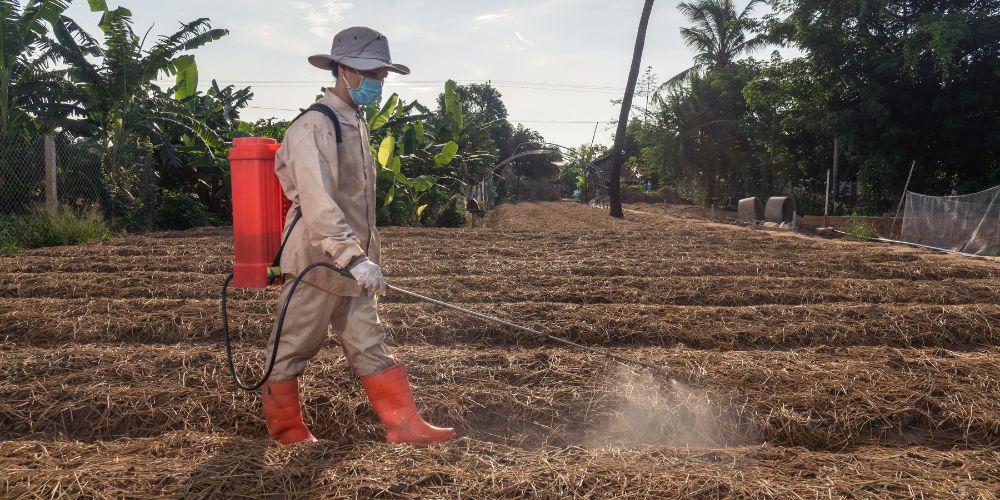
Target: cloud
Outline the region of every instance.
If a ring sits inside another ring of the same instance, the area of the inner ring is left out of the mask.
[[[508,13],[509,9],[506,11],[481,15],[473,19],[474,22],[485,22],[485,23],[503,20],[504,19],[508,19],[514,17]]]
[[[348,16],[349,11],[355,6],[352,2],[341,0],[289,0],[286,5],[296,10],[303,12],[303,20],[307,26],[307,31],[314,35],[325,38],[331,37],[340,29],[343,22]]]
[[[503,47],[508,50],[511,50],[515,52],[523,52],[534,46],[534,43],[528,40],[519,32],[515,32],[513,33],[518,42],[519,43],[512,43],[504,44]]]

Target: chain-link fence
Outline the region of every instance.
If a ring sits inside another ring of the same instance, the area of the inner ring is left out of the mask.
[[[148,145],[126,141],[118,145],[90,139],[73,138],[67,135],[41,136],[12,131],[0,134],[0,214],[23,213],[43,207],[69,207],[80,210],[97,209],[107,218],[128,229],[144,229],[152,226],[155,209],[156,187],[153,175],[152,150]]]
[[[43,136],[30,136],[17,132],[0,133],[0,213],[17,213],[27,211],[32,207],[45,202],[45,190],[44,181],[45,177],[44,140]]]

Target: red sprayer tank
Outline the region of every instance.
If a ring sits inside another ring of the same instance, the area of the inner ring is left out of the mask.
[[[264,138],[234,138],[230,156],[235,259],[233,273],[233,285],[238,288],[262,288],[268,285],[267,271],[280,247],[285,215],[291,203],[285,198],[275,171],[275,154],[280,146],[275,140]]]

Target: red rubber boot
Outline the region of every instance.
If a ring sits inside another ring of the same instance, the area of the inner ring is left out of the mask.
[[[299,443],[305,441],[316,442],[317,440],[304,424],[300,402],[298,379],[294,377],[287,380],[275,382],[270,380],[262,386],[263,405],[264,413],[269,435],[280,444],[285,445]]]
[[[454,438],[456,434],[453,428],[441,428],[430,425],[418,414],[409,383],[405,364],[399,363],[377,373],[360,378],[362,383],[376,413],[387,430],[387,441],[393,443],[433,444]]]

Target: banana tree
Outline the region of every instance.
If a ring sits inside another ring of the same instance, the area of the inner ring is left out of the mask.
[[[185,24],[174,34],[162,37],[147,49],[145,36],[141,38],[134,32],[131,12],[122,6],[109,11],[104,0],[89,0],[91,10],[103,13],[99,25],[103,35],[103,41],[98,40],[87,33],[70,18],[60,15],[53,24],[54,41],[46,46],[68,66],[68,76],[77,88],[79,107],[85,115],[80,126],[85,134],[101,138],[108,142],[123,138],[146,137],[157,143],[163,129],[170,127],[180,128],[200,142],[207,152],[223,146],[223,140],[200,120],[190,115],[183,106],[176,106],[177,100],[158,92],[153,82],[163,74],[183,76],[173,97],[184,97],[191,93],[191,82],[196,80],[197,71],[191,51],[227,35],[229,30],[212,28],[206,17]]]
[[[171,126],[162,130],[164,137],[159,155],[160,186],[165,189],[193,194],[215,212],[227,215],[231,194],[228,162],[225,158],[227,145],[206,150],[196,137],[188,133],[185,129]],[[239,112],[248,105],[253,96],[251,88],[220,87],[214,79],[206,92],[196,91],[197,83],[189,80],[197,77],[189,70],[178,73],[178,84],[174,88],[174,106],[185,108],[185,115],[195,118],[214,134],[231,137],[239,135]],[[194,88],[192,95],[187,93]]]
[[[46,24],[54,22],[68,6],[68,2],[60,0],[31,0],[22,8],[18,0],[0,0],[0,132],[28,125],[32,122],[31,116],[54,116],[66,108],[60,104],[60,98],[69,90],[62,72],[48,70],[54,56],[44,45],[48,32]]]
[[[417,102],[405,103],[395,93],[381,104],[373,104],[366,109],[371,135],[372,153],[377,159],[376,165],[378,185],[377,194],[380,221],[390,224],[400,223],[411,225],[434,222],[445,209],[461,211],[464,219],[464,205],[460,204],[462,190],[469,184],[479,181],[497,156],[491,151],[482,151],[466,148],[467,138],[492,124],[484,124],[479,120],[467,123],[455,81],[447,81],[442,99],[444,113],[436,114]]]
[[[470,120],[466,115],[456,82],[449,80],[445,86],[445,91],[440,99],[440,114],[433,119],[436,137],[447,138],[458,144],[462,153],[457,156],[454,165],[456,176],[461,181],[452,183],[451,189],[459,189],[467,184],[476,184],[492,173],[490,167],[498,161],[496,146],[489,138],[485,144],[482,139],[484,133],[498,126],[509,125],[505,120],[491,120],[480,114],[473,115]]]
[[[429,205],[425,200],[435,188],[439,188],[441,179],[454,177],[448,168],[458,151],[458,144],[450,141],[445,144],[435,144],[425,132],[424,121],[431,116],[424,107],[416,102],[406,104],[394,93],[378,110],[369,114],[369,126],[376,140],[381,137],[377,151],[373,146],[373,153],[377,159],[376,163],[379,189],[380,210],[384,218],[412,225],[418,224]],[[410,114],[415,110],[423,112],[416,115]],[[398,217],[392,217],[390,213],[397,213]]]

